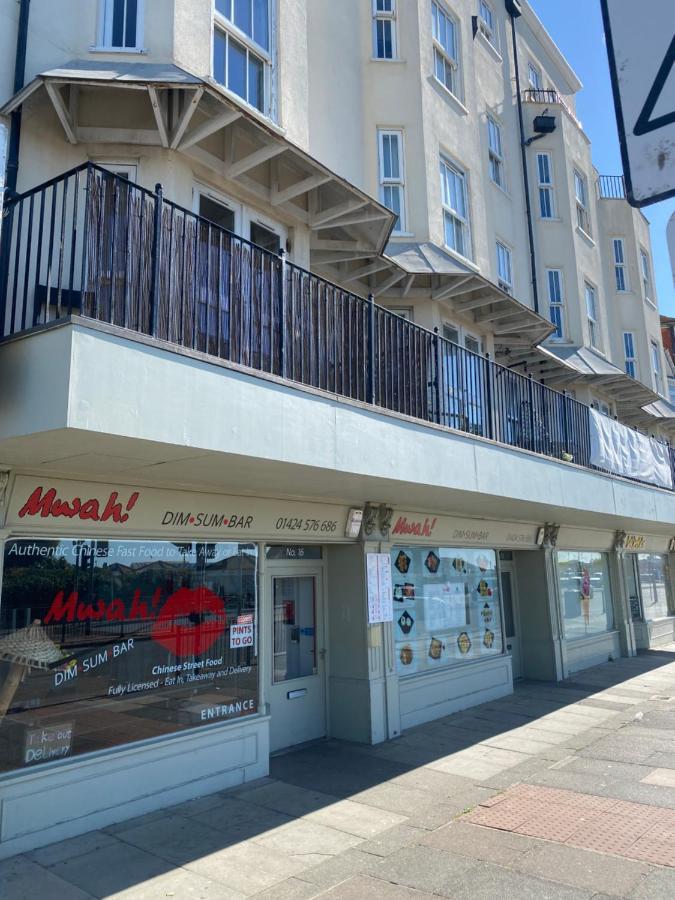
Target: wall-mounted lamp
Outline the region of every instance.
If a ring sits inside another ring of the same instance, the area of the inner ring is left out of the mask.
[[[345,530],[345,537],[352,539],[358,538],[361,528],[363,517],[363,508],[350,508],[348,515]]]
[[[552,133],[556,130],[556,121],[555,116],[549,114],[547,108],[542,114],[535,117],[533,121],[533,128],[536,134],[523,142],[528,146],[533,142]]]

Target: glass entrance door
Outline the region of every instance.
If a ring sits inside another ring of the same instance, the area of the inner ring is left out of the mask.
[[[504,616],[504,627],[506,642],[506,650],[511,654],[513,679],[522,678],[522,669],[520,640],[518,632],[518,625],[519,619],[517,599],[515,594],[514,573],[510,564],[501,560],[500,565],[500,577]]]
[[[638,578],[636,570],[636,557],[632,554],[625,554],[623,557],[623,569],[626,589],[628,596],[631,617],[632,621],[641,621],[643,617],[641,599]]]
[[[300,572],[279,569],[271,575],[272,617],[272,665],[270,742],[272,751],[323,737],[326,732],[324,660],[325,655],[320,572]]]

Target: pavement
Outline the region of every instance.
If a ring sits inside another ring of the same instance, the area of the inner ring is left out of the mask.
[[[334,900],[423,900],[430,897],[553,900],[617,897],[656,900],[675,897],[675,644],[662,651],[652,651],[587,670],[562,684],[518,683],[513,695],[407,731],[399,739],[373,747],[329,740],[272,759],[270,777],[18,856],[0,863],[1,900],[83,900],[89,898],[235,900],[248,897],[290,900],[318,897]]]

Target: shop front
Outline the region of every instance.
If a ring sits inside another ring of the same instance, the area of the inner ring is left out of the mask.
[[[17,476],[11,488],[0,544],[2,558],[0,606],[0,798],[3,812],[0,857],[266,775],[271,751],[328,734],[325,600],[327,547],[344,543],[349,509],[332,505],[233,497]]]
[[[513,678],[522,675],[522,656],[518,606],[517,558],[536,551],[536,525],[438,517],[395,512],[387,548],[390,555],[393,589],[393,652],[400,725],[403,729],[509,693],[513,690]]]
[[[644,535],[622,534],[620,538],[622,572],[637,649],[648,649],[675,641],[675,616],[667,539]]]

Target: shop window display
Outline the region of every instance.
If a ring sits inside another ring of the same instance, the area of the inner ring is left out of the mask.
[[[0,610],[0,771],[6,771],[256,713],[258,685],[256,637],[256,547],[252,544],[20,539],[6,541]]]
[[[419,673],[458,664],[466,660],[494,656],[503,652],[503,643],[495,552],[491,550],[477,550],[430,547],[397,547],[392,550],[393,597],[397,668],[400,675]]]
[[[561,551],[557,553],[559,586],[564,624],[565,638],[569,640],[613,630],[614,621],[607,558],[606,553],[594,552]]]
[[[647,621],[669,616],[669,582],[666,563],[667,557],[662,554],[647,554],[637,554],[637,561],[643,617]]]

